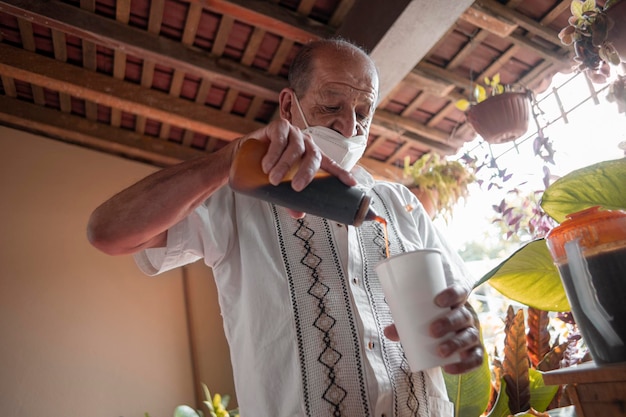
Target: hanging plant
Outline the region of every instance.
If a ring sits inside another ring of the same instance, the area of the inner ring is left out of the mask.
[[[469,100],[463,99],[458,100],[455,104],[458,109],[465,112],[472,106],[484,101],[489,97],[505,93],[505,86],[500,83],[500,74],[496,73],[493,78],[485,77],[484,80],[485,86],[479,84],[475,84]]]
[[[500,84],[500,75],[496,74],[493,78],[485,77],[484,81],[486,87],[476,83],[469,100],[463,99],[456,102],[456,107],[465,113],[468,122],[481,137],[487,142],[493,144],[505,143],[517,139],[527,132],[530,112],[529,99],[529,93],[526,89],[516,90],[511,86]]]
[[[575,69],[586,73],[591,81],[597,83],[604,83],[609,78],[612,66],[617,66],[626,59],[626,31],[624,23],[626,16],[626,0],[608,0],[604,7],[599,7],[594,0],[572,0],[570,7],[571,15],[568,21],[568,25],[559,32],[559,38],[564,45],[573,45],[575,54],[574,60],[576,64]]]
[[[412,164],[408,155],[404,161],[404,174],[406,178],[410,178],[410,183],[406,185],[413,191],[425,207],[429,204],[426,199],[432,200],[434,212],[429,214],[434,217],[440,214],[447,218],[451,215],[453,207],[459,199],[467,197],[469,184],[476,182],[474,162],[466,159],[465,163],[455,160],[449,160],[434,153],[426,153]]]

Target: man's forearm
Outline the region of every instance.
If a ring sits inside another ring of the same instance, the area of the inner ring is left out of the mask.
[[[117,194],[98,207],[91,215],[88,226],[88,238],[93,245],[104,252],[112,255],[129,254],[148,247],[160,246],[165,240],[167,229],[185,217],[214,192],[228,182],[228,176],[233,150],[238,144],[232,143],[215,153],[178,164],[156,172]]]

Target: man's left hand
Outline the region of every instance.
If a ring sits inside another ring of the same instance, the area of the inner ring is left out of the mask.
[[[479,321],[474,311],[467,301],[470,292],[459,286],[452,286],[447,288],[435,297],[435,302],[438,306],[451,308],[450,312],[431,323],[429,330],[431,335],[436,338],[442,337],[453,331],[455,336],[441,343],[438,347],[438,354],[442,357],[448,357],[456,352],[460,354],[461,361],[442,367],[448,374],[462,374],[480,366],[483,362],[484,348],[480,340]],[[385,336],[394,341],[399,341],[399,337],[394,324],[384,329]]]

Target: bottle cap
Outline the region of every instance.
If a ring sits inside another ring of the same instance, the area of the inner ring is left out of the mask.
[[[577,240],[580,247],[585,251],[586,255],[613,249],[620,246],[626,246],[626,212],[619,210],[602,210],[598,205],[566,216],[566,220],[558,226],[551,230],[546,237],[549,250],[555,262],[561,263],[566,261],[565,243]]]

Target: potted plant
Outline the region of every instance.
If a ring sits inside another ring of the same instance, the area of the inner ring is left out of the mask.
[[[495,379],[494,384],[485,374],[485,366],[468,374],[459,376],[444,374],[450,397],[455,404],[457,417],[480,414],[487,407],[489,417],[507,416],[518,411],[511,411],[513,406],[519,406],[521,398],[525,400],[524,404],[540,411],[553,407],[549,405],[552,399],[559,391],[559,387],[544,386],[542,372],[576,364],[568,354],[576,338],[570,338],[553,346],[547,346],[546,342],[540,342],[547,332],[546,312],[570,312],[571,308],[563,286],[559,272],[553,261],[544,239],[535,239],[523,246],[476,282],[474,289],[486,282],[509,299],[528,307],[528,330],[524,329],[523,315],[519,311],[515,314],[509,309],[506,320],[505,361],[493,364]],[[607,161],[574,171],[547,187],[541,199],[541,207],[558,223],[563,221],[567,215],[597,205],[614,210],[626,210],[626,196],[621,188],[626,181],[626,158],[618,160]],[[487,405],[483,386],[492,386],[494,394]],[[509,362],[509,372],[504,366],[504,362]],[[589,356],[585,355],[582,360],[588,360]]]
[[[219,393],[212,396],[208,388],[205,384],[202,384],[203,392],[205,396],[205,400],[203,402],[209,411],[209,415],[212,417],[238,417],[239,413],[238,409],[230,410],[226,410],[231,397],[228,395],[221,396]],[[181,405],[176,407],[174,413],[174,417],[203,417],[204,413],[200,410],[197,410],[187,405]]]
[[[500,83],[500,74],[495,74],[493,78],[485,77],[485,87],[479,84],[475,85],[470,100],[462,99],[456,102],[456,107],[465,112],[467,121],[486,142],[494,144],[504,143],[518,138],[527,132],[530,112],[529,99],[529,91]]]
[[[566,45],[574,45],[576,69],[587,73],[591,81],[598,83],[605,83],[610,74],[610,65],[618,65],[622,62],[626,62],[626,16],[626,0],[608,0],[603,7],[599,7],[594,0],[572,0],[570,8],[571,16],[566,27],[561,30],[558,36],[562,43]]]
[[[469,184],[476,181],[474,173],[473,161],[467,159],[465,163],[455,160],[449,160],[435,153],[426,153],[412,164],[408,155],[404,161],[404,175],[411,180],[407,185],[418,198],[430,216],[434,219],[437,215],[450,216],[453,208],[459,199],[467,197]]]

